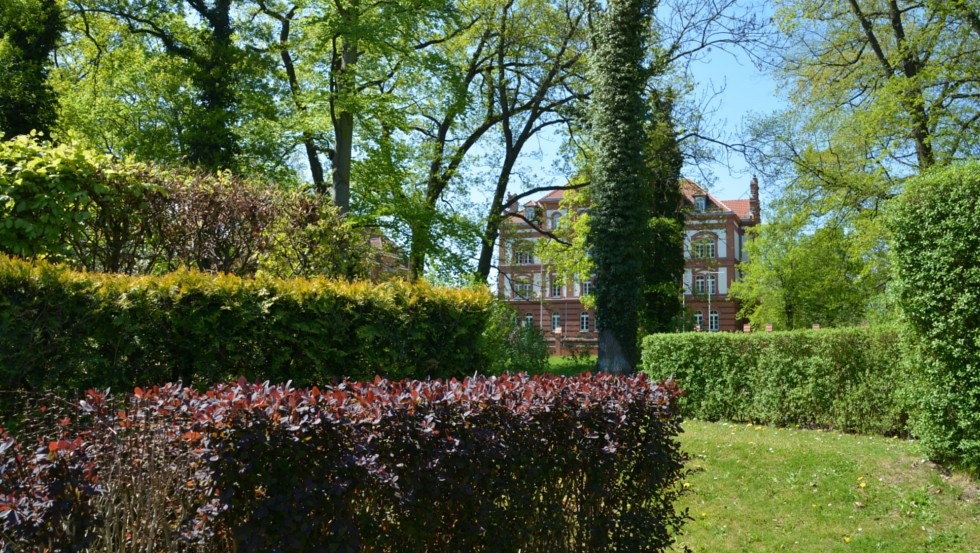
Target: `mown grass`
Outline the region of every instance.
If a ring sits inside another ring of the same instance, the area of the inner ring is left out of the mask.
[[[695,551],[796,551],[980,552],[980,483],[958,473],[948,474],[923,459],[917,442],[891,438],[862,436],[815,430],[801,430],[687,420],[681,438],[694,470],[684,484],[689,491],[680,504],[691,516],[674,550],[683,552],[685,545]]]
[[[549,358],[549,365],[546,372],[566,376],[573,376],[588,371],[595,371],[596,356],[586,356],[580,357],[551,355]]]

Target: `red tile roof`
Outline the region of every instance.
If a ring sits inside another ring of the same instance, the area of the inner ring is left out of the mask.
[[[750,200],[746,199],[740,199],[738,200],[724,200],[724,204],[732,211],[741,219],[746,219],[750,217]]]

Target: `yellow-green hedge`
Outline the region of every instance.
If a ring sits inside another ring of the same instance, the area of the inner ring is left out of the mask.
[[[879,328],[843,328],[763,333],[691,333],[650,335],[643,340],[643,370],[654,378],[675,377],[684,392],[681,404],[684,415],[710,420],[750,421],[767,424],[833,428],[845,431],[890,435],[907,433],[907,421],[913,413],[908,397],[914,379],[907,364],[903,363],[897,331]]]
[[[121,389],[178,380],[191,384],[206,384],[237,376],[282,382],[290,379],[299,384],[318,384],[338,377],[371,378],[378,374],[394,379],[465,376],[487,365],[484,335],[492,300],[487,292],[445,289],[396,281],[379,284],[311,279],[242,278],[183,270],[156,278],[78,272],[43,262],[32,263],[0,256],[0,387],[7,390],[112,386]]]

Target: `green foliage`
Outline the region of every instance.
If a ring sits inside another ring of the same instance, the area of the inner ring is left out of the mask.
[[[908,345],[927,383],[921,402],[924,414],[916,429],[932,456],[938,460],[962,462],[974,471],[980,471],[980,252],[980,162],[971,162],[932,171],[910,181],[896,202],[890,222],[900,303],[909,324]]]
[[[28,134],[33,130],[48,134],[56,121],[57,99],[48,81],[50,56],[57,46],[65,26],[61,5],[58,0],[6,0],[0,7],[0,84],[0,139],[7,139],[15,136]]]
[[[593,88],[590,117],[593,148],[591,227],[587,238],[595,268],[596,306],[599,319],[599,369],[612,372],[628,372],[635,369],[639,357],[637,349],[638,309],[642,299],[644,259],[647,249],[647,223],[653,214],[648,191],[649,175],[643,150],[635,146],[644,143],[647,109],[643,95],[649,75],[644,63],[649,39],[651,13],[657,2],[646,0],[613,0],[608,3],[592,38],[593,49],[590,68]]]
[[[268,277],[245,279],[228,275],[217,277],[185,270],[154,278],[74,272],[45,262],[34,263],[0,257],[0,389],[28,389],[106,387],[121,388],[180,380],[188,384],[207,384],[235,377],[314,384],[341,377],[370,378],[377,374],[393,378],[459,377],[487,367],[488,355],[483,346],[492,301],[486,292],[444,289],[395,281],[379,284],[311,279],[280,280]]]
[[[548,347],[542,330],[538,326],[525,324],[519,319],[516,311],[504,302],[495,300],[490,305],[490,312],[484,338],[484,346],[489,362],[485,374],[495,374],[526,372],[532,374],[545,373],[548,366]]]
[[[0,144],[0,251],[19,256],[63,261],[90,270],[136,274],[169,272],[182,266],[245,275],[261,271],[280,277],[324,275],[348,277],[365,276],[368,270],[366,239],[317,196],[255,180],[242,180],[226,172],[214,174],[178,169],[173,170],[111,158],[85,149],[66,145],[52,146],[25,136]]]
[[[810,231],[799,228],[794,222],[781,219],[749,229],[745,243],[748,262],[741,264],[742,278],[731,285],[730,294],[743,305],[740,316],[748,318],[754,328],[761,328],[770,323],[776,330],[809,328],[817,322],[824,327],[850,326],[883,319],[887,309],[884,292],[888,277],[887,268],[876,264],[876,259],[866,253],[859,232],[846,232],[839,227],[829,226]]]
[[[906,398],[910,376],[908,369],[899,362],[900,348],[897,331],[877,328],[836,329],[744,334],[738,333],[691,333],[650,335],[643,340],[643,371],[655,378],[674,377],[685,391],[682,408],[687,415],[708,420],[751,421],[765,424],[833,428],[845,431],[891,435],[905,432],[911,406]]]

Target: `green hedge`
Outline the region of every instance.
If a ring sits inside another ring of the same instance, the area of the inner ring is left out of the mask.
[[[92,386],[122,389],[177,380],[190,384],[208,384],[232,377],[313,384],[329,381],[336,377],[373,378],[377,373],[392,379],[465,376],[488,364],[484,334],[492,300],[487,292],[445,289],[396,281],[381,284],[310,279],[243,278],[181,270],[158,278],[76,272],[46,262],[31,263],[0,256],[0,388],[7,389],[87,388]]]
[[[892,206],[889,220],[899,300],[909,327],[906,337],[911,359],[916,363],[925,383],[918,397],[923,415],[913,427],[931,457],[939,462],[954,462],[980,474],[980,162],[974,161],[931,171],[911,180]]]
[[[848,328],[747,334],[733,333],[691,333],[650,335],[643,340],[643,370],[655,378],[675,377],[685,392],[681,407],[685,415],[710,420],[750,421],[765,424],[831,428],[847,431],[891,435],[905,432],[908,413],[905,395],[907,376],[900,362],[898,335],[895,331],[871,328]]]

